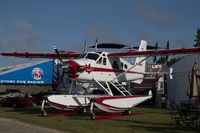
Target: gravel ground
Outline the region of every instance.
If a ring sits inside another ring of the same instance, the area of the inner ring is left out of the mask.
[[[36,126],[29,124],[21,122],[16,120],[4,118],[0,118],[0,133],[64,133],[56,130],[55,130],[42,127],[38,126]]]

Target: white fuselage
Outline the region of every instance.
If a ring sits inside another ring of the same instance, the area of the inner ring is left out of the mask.
[[[129,70],[127,70],[133,66],[133,65],[129,63],[125,60],[121,58],[111,58],[107,57],[107,53],[105,52],[101,52],[103,53],[87,53],[84,58],[78,59],[74,59],[73,61],[77,63],[81,66],[85,66],[85,70],[83,72],[79,72],[78,75],[79,76],[75,78],[78,80],[90,80],[90,81],[94,79],[100,82],[109,82],[115,79],[115,82],[131,81],[140,80],[143,78],[143,73],[145,72],[141,72],[139,68],[138,70],[138,66],[135,67]],[[125,71],[128,71],[118,78],[116,77]]]

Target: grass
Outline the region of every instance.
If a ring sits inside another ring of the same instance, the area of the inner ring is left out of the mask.
[[[173,132],[174,133],[194,133],[199,131],[198,127],[188,128],[181,126],[177,126],[174,120],[171,119],[170,115],[168,110],[162,109],[151,108],[143,107],[138,107],[134,108],[134,112],[143,112],[139,115],[134,115],[126,116],[110,119],[97,121],[95,120],[90,120],[88,113],[84,114],[79,114],[71,116],[65,116],[45,117],[41,117],[40,107],[20,108],[10,108],[0,107],[0,117],[16,119],[20,120],[20,121],[36,125],[43,126],[55,129],[62,131],[73,133],[117,133],[169,133]],[[54,113],[59,111],[49,108],[46,110],[50,113]],[[102,111],[96,110],[96,115],[106,115]]]

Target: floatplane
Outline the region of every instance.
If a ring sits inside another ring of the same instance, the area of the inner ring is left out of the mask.
[[[108,45],[111,45],[113,47],[120,47],[120,45],[112,44],[97,44],[93,47],[95,47],[95,51],[91,52],[86,52],[82,54],[71,52],[61,53],[54,47],[55,53],[46,53],[12,52],[1,53],[1,55],[6,56],[12,56],[26,58],[43,58],[56,59],[60,61],[62,69],[68,76],[71,80],[70,90],[72,90],[75,82],[79,82],[81,87],[86,82],[90,83],[85,88],[86,90],[91,88],[91,86],[97,86],[106,92],[106,95],[74,95],[70,94],[64,95],[48,95],[42,103],[42,107],[43,115],[46,117],[47,113],[44,109],[44,104],[47,103],[51,106],[58,109],[65,110],[75,110],[84,109],[89,106],[90,106],[91,119],[95,119],[95,115],[93,111],[94,105],[100,109],[106,112],[113,112],[126,113],[131,114],[131,108],[147,100],[152,98],[152,94],[151,90],[147,95],[132,95],[122,84],[122,82],[132,82],[140,84],[143,80],[145,71],[146,60],[150,57],[154,56],[179,54],[198,53],[200,52],[200,48],[180,48],[174,49],[152,50],[147,50],[147,41],[141,40],[138,51],[134,50],[128,50],[125,52],[98,52],[96,47],[102,47],[107,48]],[[123,58],[136,58],[134,63],[130,63]]]

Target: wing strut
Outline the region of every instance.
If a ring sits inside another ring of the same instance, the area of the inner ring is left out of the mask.
[[[136,64],[135,64],[131,67],[122,73],[120,74],[112,80],[111,81],[113,82],[117,79],[119,78],[126,73],[135,67],[139,64],[141,63],[150,57],[152,56],[148,56],[146,57],[142,60]]]

